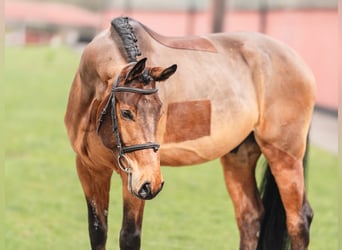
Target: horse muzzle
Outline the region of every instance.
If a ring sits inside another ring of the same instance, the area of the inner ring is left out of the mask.
[[[164,183],[165,182],[161,182],[161,183],[159,187],[156,191],[153,191],[151,184],[152,183],[146,182],[140,187],[140,189],[136,192],[135,192],[130,188],[131,191],[133,195],[140,199],[145,200],[150,200],[157,196],[160,191],[162,190]]]
[[[123,156],[119,157],[118,163],[121,170],[125,173],[127,173],[128,179],[128,188],[131,193],[136,197],[143,200],[150,200],[157,196],[158,193],[162,190],[164,183],[162,175],[160,171],[160,166],[158,163],[151,165],[147,168],[141,167],[141,165],[139,169],[137,162],[131,160],[123,155]],[[144,166],[146,164],[141,164]]]

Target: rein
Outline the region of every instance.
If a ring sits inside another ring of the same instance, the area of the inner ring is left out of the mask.
[[[159,90],[155,88],[153,89],[143,89],[131,87],[118,87],[119,80],[119,76],[118,76],[112,89],[111,94],[100,116],[97,129],[98,134],[103,121],[104,117],[107,113],[107,110],[110,104],[112,108],[111,111],[111,116],[113,128],[112,129],[114,134],[116,138],[118,153],[118,164],[121,170],[129,174],[131,173],[131,169],[128,165],[128,160],[125,154],[130,153],[136,151],[148,149],[153,149],[156,153],[160,146],[158,143],[150,142],[129,146],[123,146],[118,126],[118,120],[116,108],[116,98],[115,93],[120,92],[127,92],[140,94],[145,95],[150,95],[155,93]]]

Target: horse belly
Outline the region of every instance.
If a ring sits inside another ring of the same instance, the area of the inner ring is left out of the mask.
[[[198,139],[186,141],[182,142],[161,144],[160,153],[161,165],[174,166],[181,166],[197,164],[203,163],[220,157],[228,153],[235,147],[244,140],[248,133],[243,134],[239,132],[239,136],[220,133],[214,136],[206,136]]]

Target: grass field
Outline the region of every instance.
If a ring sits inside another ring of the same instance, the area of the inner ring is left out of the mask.
[[[80,54],[65,48],[28,47],[30,48],[6,48],[5,55],[5,117],[4,133],[5,157],[5,250],[89,249],[86,206],[75,169],[73,153],[68,142],[63,122],[69,88],[79,60]],[[157,198],[147,202],[144,219],[142,249],[190,250],[227,249],[238,249],[238,236],[231,202],[225,190],[223,179],[218,161],[198,166],[180,169],[164,168],[163,172],[166,184],[163,190]],[[315,212],[315,216],[311,231],[311,249],[326,250],[338,249],[338,219],[337,156],[311,146],[309,162],[308,189],[310,202]],[[121,187],[119,178],[114,176],[112,182],[109,228],[108,249],[118,249],[118,236],[121,223],[122,206],[121,201]]]

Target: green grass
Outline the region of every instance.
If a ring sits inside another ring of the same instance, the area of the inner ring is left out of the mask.
[[[78,64],[80,55],[73,51],[65,48],[31,47],[27,48],[5,48],[5,90],[3,94],[5,102],[4,126],[5,162],[5,250],[89,249],[86,206],[74,165],[74,155],[69,144],[63,123],[63,119],[69,88]],[[147,202],[144,220],[142,249],[238,249],[238,235],[231,202],[225,190],[223,179],[218,161],[190,168],[162,168],[166,184],[163,190],[156,199]],[[337,156],[311,146],[308,185],[309,199],[315,212],[315,216],[311,232],[311,249],[337,249],[338,240],[337,205],[338,196],[337,181]],[[114,175],[112,182],[109,228],[108,249],[118,249],[118,238],[121,222],[122,208],[120,179]]]

